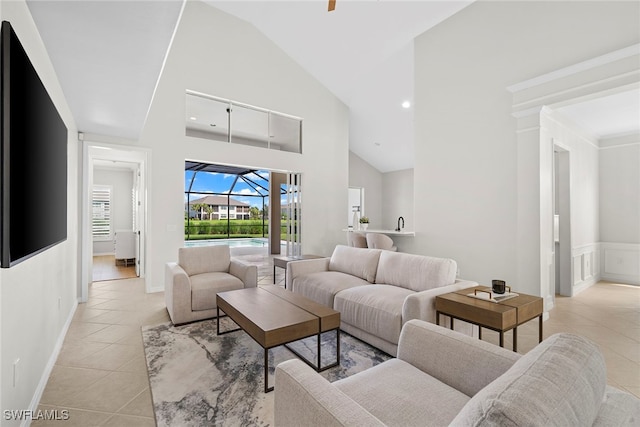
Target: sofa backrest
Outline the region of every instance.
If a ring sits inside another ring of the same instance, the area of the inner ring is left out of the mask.
[[[381,250],[351,247],[342,245],[337,245],[330,259],[329,266],[329,271],[336,271],[352,275],[358,277],[371,283],[375,283],[376,273]]]
[[[381,253],[376,276],[376,283],[394,285],[409,289],[417,292],[425,290],[448,285],[455,282],[457,268],[457,264],[454,260],[450,259],[432,257],[396,252],[384,251]]]
[[[223,245],[217,245],[215,246],[192,247],[184,248],[179,248],[178,263],[185,271],[190,276],[211,272],[229,272],[230,258],[230,253],[229,246]]]
[[[606,370],[604,358],[596,345],[585,338],[562,332],[547,339],[521,358],[506,372],[477,393],[462,409],[450,425],[467,426],[490,425],[534,425],[591,426],[596,418],[604,395],[606,384]]]

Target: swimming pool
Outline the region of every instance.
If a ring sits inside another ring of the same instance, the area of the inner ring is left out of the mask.
[[[185,247],[197,247],[206,246],[223,245],[227,245],[232,248],[241,247],[268,247],[268,240],[265,238],[248,238],[244,239],[224,239],[202,240],[195,240],[185,241],[184,244]]]

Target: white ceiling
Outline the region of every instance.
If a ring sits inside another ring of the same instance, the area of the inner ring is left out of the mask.
[[[454,1],[338,0],[336,10],[329,14],[325,0],[271,1],[205,1],[209,4],[253,24],[338,97],[350,108],[350,149],[382,172],[412,168],[414,155],[413,134],[413,110],[400,107],[403,100],[413,101],[413,38],[470,4],[474,0]],[[140,135],[169,43],[179,16],[182,1],[162,0],[128,1],[86,1],[26,0],[46,47],[80,131],[136,140]],[[603,106],[596,104],[565,108],[568,115],[594,114],[601,120],[606,116],[592,111]],[[619,128],[602,127],[595,133],[618,132]],[[587,124],[595,124],[596,120],[586,119]],[[604,107],[611,111],[613,107],[609,104]]]
[[[640,132],[640,89],[634,89],[556,109],[562,114],[565,115],[599,139],[623,136]]]
[[[69,1],[27,0],[28,6],[48,52],[69,105],[80,131],[136,140],[141,132],[166,52],[178,18],[182,1]]]

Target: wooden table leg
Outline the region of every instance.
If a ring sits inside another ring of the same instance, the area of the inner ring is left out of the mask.
[[[440,318],[440,312],[438,311],[436,311],[436,325],[439,326],[440,324],[439,320]]]
[[[516,352],[517,352],[517,326],[513,328],[513,351]]]
[[[482,340],[482,327],[479,325],[478,324],[479,330],[479,340]]]
[[[543,317],[542,313],[539,317],[539,342],[540,344],[543,340]]]
[[[275,388],[273,387],[268,387],[268,376],[269,372],[268,365],[268,349],[265,348],[264,351],[264,382],[264,392],[267,393],[273,390]]]
[[[321,332],[318,332],[317,337],[317,366],[316,371],[319,372],[321,371]]]
[[[500,347],[504,347],[504,333],[505,332],[501,331],[499,333],[499,343]]]
[[[274,263],[273,270],[273,283],[275,286],[276,282],[276,267]]]

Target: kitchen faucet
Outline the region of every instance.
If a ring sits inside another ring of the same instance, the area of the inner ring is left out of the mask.
[[[401,215],[398,219],[397,228],[396,227],[395,231],[401,231],[400,221],[402,221],[402,227],[403,229],[405,225],[404,223],[404,219]]]

